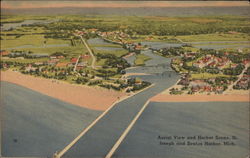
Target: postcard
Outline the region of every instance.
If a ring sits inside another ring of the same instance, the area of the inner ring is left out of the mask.
[[[3,0],[1,4],[1,46],[0,50],[1,58],[0,66],[1,72],[0,92],[1,140],[0,157],[72,158],[249,158],[249,100],[250,78],[250,7],[248,1],[27,1],[15,1]]]

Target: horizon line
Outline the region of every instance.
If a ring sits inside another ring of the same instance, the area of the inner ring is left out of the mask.
[[[1,9],[28,9],[49,8],[144,8],[157,8],[155,7],[161,8],[159,7],[166,8],[172,8],[176,7],[180,8],[191,7],[238,7],[249,6],[249,2],[247,1],[193,1],[183,1],[179,2],[175,1],[174,2],[170,1],[156,1],[152,2],[146,1],[48,1],[44,2],[40,1],[1,1]]]

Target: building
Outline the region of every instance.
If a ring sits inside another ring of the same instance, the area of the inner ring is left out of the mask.
[[[68,63],[66,62],[59,62],[61,63],[57,63],[56,66],[57,67],[67,67],[68,65]]]
[[[5,50],[1,50],[1,52],[0,50],[1,56],[6,56],[10,54],[10,52]]]
[[[78,59],[79,58],[74,58],[76,57],[72,58],[71,59],[71,63],[76,63]]]

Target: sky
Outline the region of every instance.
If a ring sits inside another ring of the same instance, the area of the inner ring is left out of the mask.
[[[124,7],[130,8],[128,7],[183,7],[200,7],[205,6],[203,7],[216,6],[224,6],[228,7],[235,6],[249,6],[249,2],[245,1],[192,1],[183,1],[179,2],[175,1],[142,1],[138,2],[134,1],[1,1],[1,8],[11,9],[26,8],[50,8],[71,7],[95,8],[102,7],[111,7],[115,8]]]

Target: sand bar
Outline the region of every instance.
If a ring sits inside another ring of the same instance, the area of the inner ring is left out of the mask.
[[[95,110],[105,110],[110,106],[116,101],[124,97],[126,97],[126,94],[121,92],[117,92],[113,90],[111,90],[95,87],[90,87],[83,85],[79,85],[67,83],[62,81],[58,81],[54,82],[56,80],[52,79],[48,79],[21,74],[20,72],[16,72],[9,70],[7,71],[1,71],[1,81],[5,81],[13,83],[33,90],[58,99],[63,101],[83,107]]]
[[[150,101],[159,102],[214,102],[212,101],[221,102],[249,102],[250,98],[249,99],[249,94],[230,94],[212,95],[199,95],[201,94],[193,95],[176,95],[162,94],[158,94],[150,99]]]

